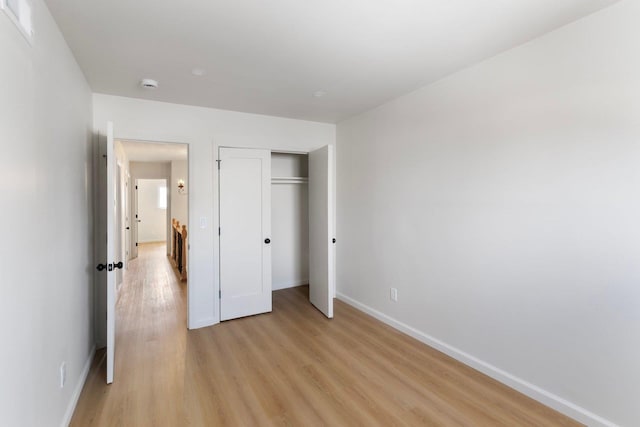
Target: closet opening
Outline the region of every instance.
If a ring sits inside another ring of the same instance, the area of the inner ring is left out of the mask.
[[[272,206],[271,210],[272,246],[272,287],[273,291],[309,284],[309,225],[308,202],[308,155],[271,152],[271,192]]]
[[[219,233],[220,321],[272,312],[272,291],[309,285],[309,302],[328,318],[333,318],[333,298],[335,291],[335,248],[333,173],[333,146],[325,146],[307,153],[295,153],[258,149],[219,147],[218,171],[219,185]]]

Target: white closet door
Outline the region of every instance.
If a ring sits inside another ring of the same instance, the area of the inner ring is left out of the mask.
[[[219,186],[220,204],[220,305],[221,321],[272,311],[271,254],[270,236],[271,230],[271,167],[270,150],[247,149],[220,148]]]
[[[333,146],[327,146],[309,153],[309,243],[310,247],[309,260],[309,296],[311,303],[329,318],[333,318],[333,292],[335,281],[334,254],[334,232],[333,209],[334,198],[333,189]]]

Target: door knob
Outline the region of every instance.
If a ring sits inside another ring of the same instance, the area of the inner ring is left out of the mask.
[[[270,244],[271,240],[268,238],[267,238],[264,240],[265,244]]]
[[[130,227],[126,227],[126,230],[130,230]]]
[[[107,265],[105,264],[98,264],[96,267],[96,268],[98,271],[102,271],[106,269],[107,267]]]
[[[113,263],[114,269],[122,269],[123,267],[123,262],[121,261],[117,263]]]
[[[333,242],[335,245],[336,241],[336,238],[333,238],[332,240],[332,244]]]

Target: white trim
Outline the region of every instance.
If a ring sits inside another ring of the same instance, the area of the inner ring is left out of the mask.
[[[442,341],[412,327],[341,293],[337,293],[338,299],[366,313],[388,325],[430,346],[500,382],[524,394],[533,399],[591,427],[618,427],[616,424],[556,395],[477,358]]]
[[[221,290],[220,281],[220,231],[221,223],[220,225],[219,187],[220,157],[219,153],[220,147],[215,140],[212,140],[212,149],[213,163],[211,179],[213,189],[212,208],[213,242],[213,252],[214,256],[212,264],[214,284],[214,315],[213,324],[220,324],[220,313],[221,303],[220,294]]]
[[[96,350],[96,346],[94,345],[91,350],[87,359],[84,366],[77,384],[74,390],[70,401],[61,424],[62,427],[66,427],[70,425],[71,420],[76,408],[77,404],[85,383],[87,379],[91,366],[94,359]]]
[[[212,317],[204,319],[203,319],[196,321],[193,322],[188,325],[188,329],[191,330],[212,326],[219,323],[220,322],[216,319]]]

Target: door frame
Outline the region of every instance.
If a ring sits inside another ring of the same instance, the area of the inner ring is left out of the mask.
[[[328,145],[333,145],[333,169],[331,172],[332,176],[333,212],[334,235],[336,232],[336,227],[337,223],[336,219],[337,213],[336,173],[337,167],[336,161],[337,151],[334,144],[325,144],[304,150],[297,150],[288,148],[278,147],[243,146],[241,145],[236,146],[224,144],[218,144],[213,141],[213,160],[214,164],[213,171],[215,184],[213,187],[214,211],[213,226],[220,228],[220,189],[219,172],[220,148],[269,150],[272,153],[309,155],[311,152]],[[214,298],[217,302],[214,306],[216,309],[214,325],[221,323],[220,305],[221,301],[219,297],[221,290],[220,265],[220,243],[219,234],[214,231]],[[337,277],[333,281],[333,285],[330,291],[334,300],[337,296]],[[333,252],[333,259],[334,273],[336,273],[336,249]]]
[[[124,279],[124,273],[127,267],[128,262],[127,257],[127,249],[125,246],[125,237],[126,231],[125,227],[126,217],[125,209],[126,203],[126,195],[124,191],[124,180],[125,172],[124,165],[116,157],[115,182],[116,203],[115,228],[116,236],[115,257],[122,262],[125,268],[116,270],[116,288],[118,290]]]
[[[131,242],[132,237],[131,228],[130,186],[131,177],[130,176],[130,171],[126,171],[125,177],[124,188],[124,238],[125,260],[123,260],[125,266],[125,270],[128,270],[128,265],[130,260],[132,259]]]
[[[137,250],[133,249],[137,241],[137,222],[135,217],[137,206],[137,197],[135,189],[136,181],[130,174],[130,167],[125,176],[128,183],[128,190],[125,195],[128,212],[124,212],[127,215],[130,228],[130,242],[129,255],[130,259],[137,257]],[[152,144],[180,144],[186,146],[187,150],[187,182],[191,185],[192,179],[191,148],[190,143],[177,141],[150,140],[122,137],[117,134],[117,123],[115,129],[114,140],[122,142],[134,142]],[[191,274],[188,278],[188,284],[186,288],[187,297],[187,301],[185,325],[187,329],[199,327],[189,325],[189,315],[191,302],[190,295],[190,289],[193,282]],[[192,198],[189,193],[187,201],[187,213],[189,224],[195,224],[192,213]],[[192,271],[191,256],[187,256],[187,271]],[[170,188],[171,183],[167,179],[167,192],[168,202],[170,202]],[[190,235],[196,227],[190,225]],[[169,225],[170,227],[170,219],[168,219]]]

